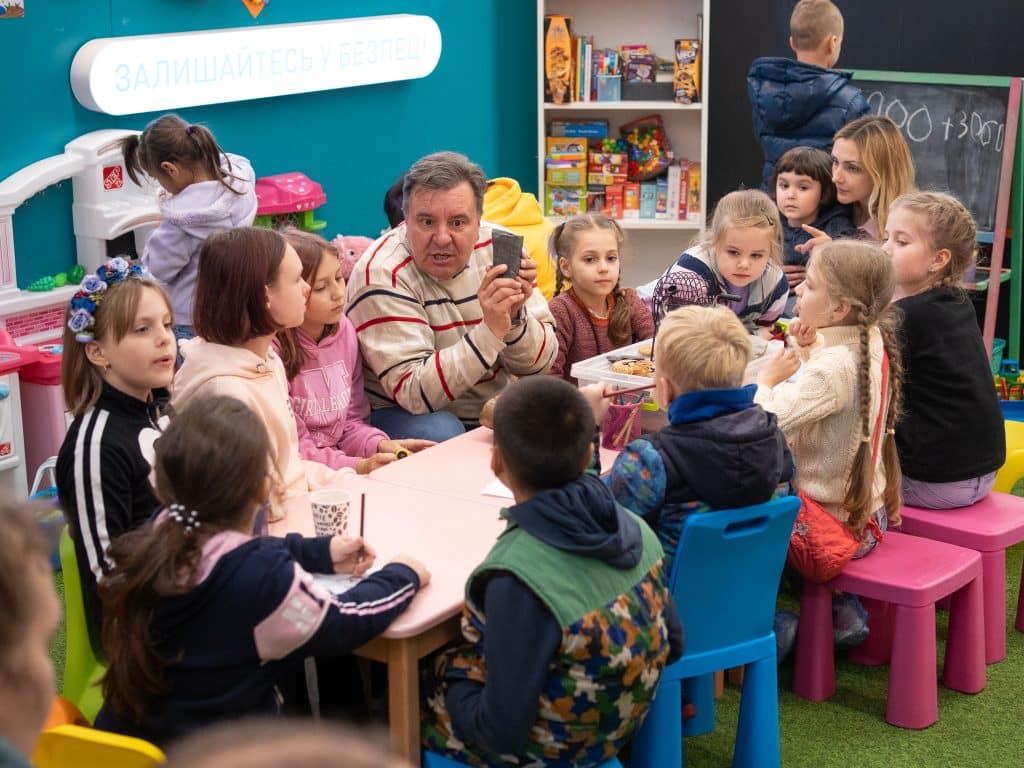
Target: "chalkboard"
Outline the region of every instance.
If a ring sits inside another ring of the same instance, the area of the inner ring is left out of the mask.
[[[911,73],[878,73],[854,72],[854,82],[867,98],[871,113],[889,117],[902,129],[915,163],[917,185],[919,189],[949,191],[962,200],[975,217],[979,230],[991,232],[994,228],[997,204],[1000,194],[1000,176],[1003,154],[1008,142],[1012,148],[1016,136],[1006,136],[1006,128],[1010,78],[930,75]],[[887,76],[928,79],[934,82],[909,81],[897,82],[889,81]],[[957,81],[946,83],[933,81],[944,77]]]

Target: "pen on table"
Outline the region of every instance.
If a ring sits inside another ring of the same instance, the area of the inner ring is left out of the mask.
[[[360,514],[360,520],[359,535],[362,540],[364,533],[365,511],[365,493],[361,493]]]

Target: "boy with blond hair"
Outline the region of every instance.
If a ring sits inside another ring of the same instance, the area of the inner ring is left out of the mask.
[[[741,386],[751,355],[751,338],[735,314],[729,308],[688,306],[669,312],[660,323],[655,342],[655,400],[668,414],[669,426],[631,442],[617,458],[605,481],[619,502],[642,517],[657,534],[666,552],[666,573],[671,573],[671,566],[684,520],[689,514],[754,505],[790,493],[794,472],[793,459],[775,416],[754,403],[757,385]]]
[[[831,151],[834,133],[847,123],[867,113],[870,108],[861,91],[850,82],[851,74],[833,69],[840,55],[844,32],[843,16],[832,0],[799,0],[791,15],[789,45],[796,55],[796,60],[780,57],[761,57],[752,62],[747,78],[749,98],[751,102],[754,131],[764,152],[763,187],[767,191],[777,161],[788,150],[798,146],[809,146]]]

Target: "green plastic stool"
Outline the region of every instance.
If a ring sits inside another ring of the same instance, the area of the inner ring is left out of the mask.
[[[103,694],[99,682],[106,671],[106,666],[96,658],[90,641],[75,548],[66,525],[61,533],[59,546],[65,593],[66,641],[66,653],[62,696],[76,705],[89,722],[93,722],[103,702]]]

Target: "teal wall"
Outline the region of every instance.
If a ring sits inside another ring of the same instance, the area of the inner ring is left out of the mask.
[[[436,70],[424,79],[181,110],[185,120],[207,123],[224,149],[250,157],[258,176],[298,170],[322,184],[329,200],[316,214],[329,223],[325,233],[376,235],[386,223],[381,206],[384,191],[417,157],[443,148],[463,152],[481,165],[488,176],[513,176],[536,192],[535,3],[521,0],[273,0],[254,21],[239,0],[95,0],[81,3],[64,0],[27,0],[24,20],[0,20],[0,46],[8,75],[0,81],[0,99],[5,116],[4,145],[0,157],[0,179],[39,159],[62,152],[64,144],[82,133],[103,128],[140,128],[160,113],[116,117],[90,111],[78,105],[69,88],[69,69],[78,47],[93,38],[287,23],[399,13],[423,14],[434,18],[442,33],[442,54]],[[74,260],[70,181],[42,192],[16,211],[14,223],[19,285],[69,267]]]

